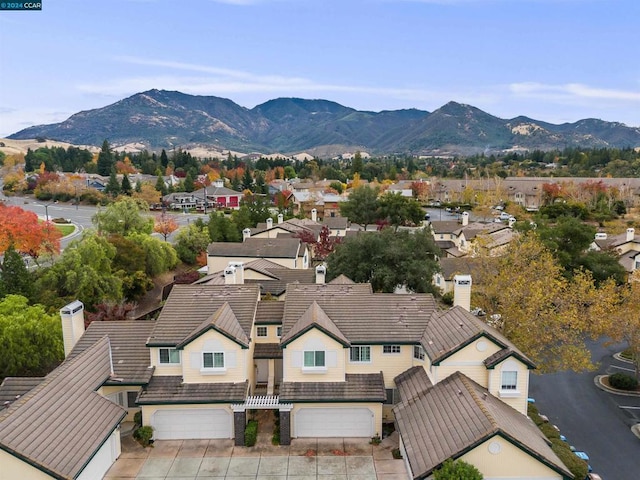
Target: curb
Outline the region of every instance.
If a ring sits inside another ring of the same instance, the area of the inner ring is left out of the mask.
[[[636,424],[631,427],[631,431],[636,437],[640,439],[640,424]]]
[[[621,356],[621,353],[619,352],[614,354],[613,355],[614,359],[624,363],[633,364],[634,362]]]
[[[598,375],[594,377],[594,384],[600,389],[609,393],[621,396],[634,397],[640,397],[640,393],[633,393],[611,388],[603,383],[602,379],[610,375]]]

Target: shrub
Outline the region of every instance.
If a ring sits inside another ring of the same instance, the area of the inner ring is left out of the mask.
[[[150,445],[153,434],[153,428],[150,426],[143,426],[134,431],[133,437],[138,440],[141,445],[145,447]]]
[[[541,431],[547,438],[551,440],[560,438],[560,433],[554,426],[549,423],[543,423],[539,425],[538,426]]]
[[[134,414],[134,422],[135,424],[138,428],[142,426],[142,413],[143,412],[139,411]]]
[[[402,455],[399,448],[394,448],[391,452],[394,459],[401,459],[402,457]]]
[[[536,425],[539,426],[545,423],[541,416],[540,416],[539,412],[537,408],[534,404],[530,403],[528,403],[528,407],[527,414]]]
[[[371,438],[370,444],[374,445],[378,445],[381,443],[381,439],[379,435],[380,434],[377,434]]]
[[[447,305],[453,305],[453,291],[445,293],[442,297],[442,301]]]
[[[625,373],[620,372],[609,376],[609,382],[610,386],[617,389],[626,390],[635,390],[638,385],[637,379]]]
[[[633,353],[631,349],[627,349],[623,351],[620,354],[621,357],[628,360],[633,360]]]
[[[588,466],[586,462],[575,455],[570,449],[566,442],[559,439],[554,439],[552,442],[552,449],[568,469],[569,469],[576,479],[584,479],[588,472]]]
[[[258,422],[255,420],[250,420],[247,424],[245,428],[245,446],[250,447],[255,445],[257,440],[258,426]]]
[[[438,470],[434,471],[433,479],[438,480],[457,480],[461,479],[468,480],[483,480],[483,476],[479,470],[474,466],[461,460],[454,461],[448,458]]]

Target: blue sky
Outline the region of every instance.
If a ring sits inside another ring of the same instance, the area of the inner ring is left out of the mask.
[[[640,127],[640,1],[634,0],[131,0],[42,0],[42,12],[0,12],[0,137],[29,126],[61,121],[78,111],[101,107],[133,94],[153,88],[224,97],[249,108],[276,97],[325,98],[356,109],[376,111],[411,107],[432,111],[451,100],[471,104],[503,119],[521,115],[556,123],[594,117]]]

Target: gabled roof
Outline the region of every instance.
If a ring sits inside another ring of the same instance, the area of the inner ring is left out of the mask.
[[[396,421],[405,449],[408,461],[415,477],[423,477],[428,475],[448,458],[457,458],[489,439],[498,435],[565,477],[572,478],[571,474],[551,449],[546,439],[532,421],[527,417],[492,395],[488,391],[460,372],[456,372],[430,388],[425,383],[425,390],[420,394],[398,404],[394,408]]]
[[[478,268],[481,264],[482,259],[470,257],[463,257],[461,258],[441,258],[439,262],[440,264],[442,276],[447,280],[453,280],[453,278],[456,274],[471,275],[475,278]]]
[[[329,282],[328,283],[328,284],[335,285],[350,285],[355,284],[355,282],[343,274],[341,274]]]
[[[234,257],[257,258],[297,258],[302,243],[300,239],[294,238],[262,238],[250,237],[241,242],[214,242],[210,244],[207,249],[208,256],[215,257]]]
[[[259,286],[246,285],[175,285],[166,301],[147,342],[147,346],[176,346],[191,334],[225,303],[228,303],[244,333],[249,337],[259,298]]]
[[[317,328],[337,341],[346,347],[350,345],[349,341],[332,320],[314,300],[313,302],[292,327],[283,336],[281,340],[281,345],[284,346],[297,338],[312,328]]]
[[[96,321],[92,322],[69,354],[68,359],[74,358],[89,348],[105,335],[109,336],[113,360],[114,378],[107,381],[106,385],[145,385],[150,379],[154,370],[150,366],[150,358],[149,351],[145,344],[155,325],[156,321],[146,320],[134,320],[132,321]]]
[[[45,378],[42,382],[0,414],[0,448],[58,479],[73,479],[81,472],[99,448],[117,427],[126,415],[125,410],[96,392],[112,374],[109,339],[105,336],[76,357],[67,360]]]
[[[457,233],[461,227],[460,223],[456,221],[432,221],[431,224],[432,229],[435,234],[448,233]]]
[[[248,348],[249,344],[249,337],[240,324],[229,303],[225,302],[212,315],[207,318],[199,325],[184,339],[175,346],[179,349],[183,348],[188,344],[210,330],[215,330],[243,347]]]
[[[437,312],[429,322],[420,341],[432,364],[437,365],[451,355],[482,336],[486,337],[503,348],[508,348],[518,353],[520,359],[531,368],[535,368],[534,363],[523,354],[518,348],[496,329],[488,325],[461,307],[457,306],[443,312]]]
[[[381,402],[386,400],[386,394],[383,376],[381,372],[374,374],[345,374],[345,382],[284,382],[280,385],[279,396],[281,402],[313,402],[321,400],[354,402]]]
[[[423,366],[414,366],[405,371],[394,378],[397,387],[400,394],[401,401],[407,401],[416,396],[422,393],[433,386]]]
[[[315,278],[315,269],[292,269],[279,266],[279,268],[270,269],[269,273],[272,278],[271,280],[265,279],[245,279],[245,284],[251,284],[256,283],[260,285],[262,294],[270,293],[271,295],[278,296],[282,295],[286,290],[288,284],[295,283],[302,283],[309,284],[314,282]]]
[[[331,229],[338,229],[345,230],[349,227],[349,222],[348,218],[339,216],[337,217],[324,217],[322,223]]]
[[[493,369],[497,365],[508,358],[513,356],[525,364],[530,368],[535,368],[531,362],[531,360],[523,356],[521,352],[517,350],[513,350],[512,348],[503,348],[492,355],[486,358],[483,362],[488,369]]]
[[[283,324],[283,335],[290,335],[290,331],[314,301],[339,329],[351,344],[386,343],[390,342],[410,344],[418,343],[431,316],[436,309],[435,300],[431,294],[409,294],[405,295],[378,293],[372,293],[370,284],[292,284],[287,287]]]

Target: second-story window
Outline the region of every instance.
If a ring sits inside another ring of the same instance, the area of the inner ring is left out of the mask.
[[[267,337],[268,335],[268,327],[264,326],[258,326],[257,329],[257,336],[260,337]]]
[[[365,363],[371,361],[371,357],[370,353],[371,347],[369,346],[352,346],[350,349],[350,362],[355,363]]]
[[[180,353],[178,350],[171,348],[159,348],[159,363],[164,365],[167,364],[180,364]]]
[[[203,352],[203,369],[222,369],[225,367],[224,356],[224,352]]]
[[[418,360],[424,360],[425,356],[424,349],[419,345],[415,345],[414,348],[413,353],[413,357]]]
[[[401,346],[399,345],[383,345],[383,354],[400,354],[401,352]]]
[[[282,335],[282,326],[277,326],[276,329],[276,335],[279,339]]]
[[[325,351],[304,351],[304,367],[325,367]]]

